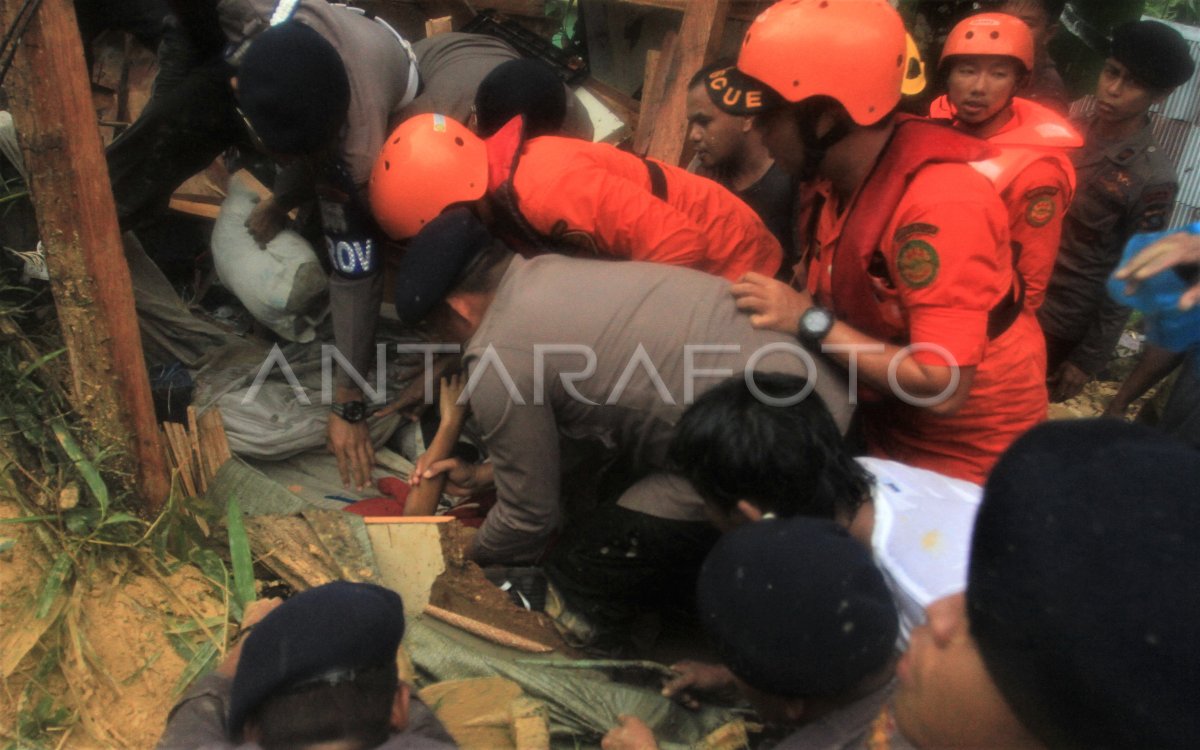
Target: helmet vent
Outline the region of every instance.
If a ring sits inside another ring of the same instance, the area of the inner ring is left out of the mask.
[[[384,163],[385,171],[390,170],[390,162],[386,160],[385,161]]]
[[[822,9],[827,8],[829,4],[827,0],[822,0],[818,7]]]
[[[800,85],[800,81],[798,80],[793,80],[792,84],[794,88],[795,87],[799,87]]]
[[[1000,34],[999,31],[992,31],[990,34],[990,38],[994,40],[1000,38]]]
[[[965,37],[967,39],[972,39],[974,36],[974,31],[970,31],[966,32]]]
[[[455,136],[455,144],[460,147],[465,145],[465,144],[464,140],[459,136]]]

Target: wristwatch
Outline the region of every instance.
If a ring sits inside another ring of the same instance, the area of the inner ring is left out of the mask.
[[[800,317],[797,335],[801,342],[811,345],[817,345],[821,343],[830,331],[836,320],[831,310],[823,307],[814,305],[806,310]]]
[[[367,405],[362,400],[355,400],[339,403],[333,403],[331,406],[331,412],[350,424],[354,424],[363,421],[368,415]]]

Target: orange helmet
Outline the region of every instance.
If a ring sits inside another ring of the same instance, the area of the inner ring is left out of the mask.
[[[948,35],[939,64],[944,65],[949,57],[973,55],[1003,56],[1017,59],[1024,65],[1026,72],[1032,71],[1034,64],[1034,45],[1032,35],[1027,25],[1017,17],[1001,13],[984,13],[969,17],[956,25]]]
[[[908,62],[906,32],[900,16],[885,0],[782,0],[761,13],[751,25],[744,39],[737,64],[739,70],[769,86],[786,100],[795,103],[814,96],[828,96],[840,102],[854,121],[863,126],[876,123],[893,110],[899,102]]]
[[[488,178],[488,163],[486,146],[482,140],[457,121],[440,114],[421,114],[406,120],[389,135],[375,163],[369,182],[369,199],[376,222],[392,239],[401,240],[415,236],[423,226],[452,204],[475,200],[485,195]]]

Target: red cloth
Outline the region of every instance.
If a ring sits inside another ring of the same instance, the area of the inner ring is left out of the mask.
[[[384,496],[370,498],[348,505],[344,510],[366,517],[382,517],[403,516],[408,495],[411,488],[407,482],[395,477],[386,477],[378,480],[377,487]],[[458,519],[465,526],[476,528],[481,526],[487,514],[496,503],[495,490],[484,490],[471,497],[461,500],[459,505],[444,514]]]
[[[988,180],[964,162],[926,158],[942,146],[924,142],[954,131],[932,125],[908,132],[918,138],[893,139],[890,149],[902,146],[908,151],[891,170],[887,154],[846,212],[840,212],[829,190],[816,224],[814,255],[808,271],[808,286],[819,303],[830,307],[844,322],[884,342],[937,345],[958,365],[977,367],[965,405],[954,415],[944,417],[889,396],[861,406],[870,453],[971,481],[982,483],[997,457],[1016,437],[1046,417],[1044,341],[1032,313],[1026,312],[1003,334],[990,342],[987,336],[988,312],[1012,289],[1013,273],[1005,209]],[[946,366],[946,358],[932,351],[913,354],[919,363]],[[880,178],[899,182],[899,189],[870,184]],[[887,196],[898,194],[896,202],[887,203]]]
[[[510,186],[523,221],[539,234],[565,246],[580,247],[595,255],[687,266],[735,281],[750,270],[773,277],[782,263],[782,248],[753,209],[716,182],[658,162],[666,179],[667,201],[653,196],[648,169],[643,159],[609,145],[553,136],[521,140],[519,119],[513,121],[487,140],[489,159],[489,192],[494,193]]]

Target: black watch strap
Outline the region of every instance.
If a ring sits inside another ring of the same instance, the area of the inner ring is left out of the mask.
[[[347,402],[333,403],[331,406],[331,412],[345,421],[352,424],[360,422],[366,419],[371,413],[368,409],[366,404],[361,400],[356,400]]]

